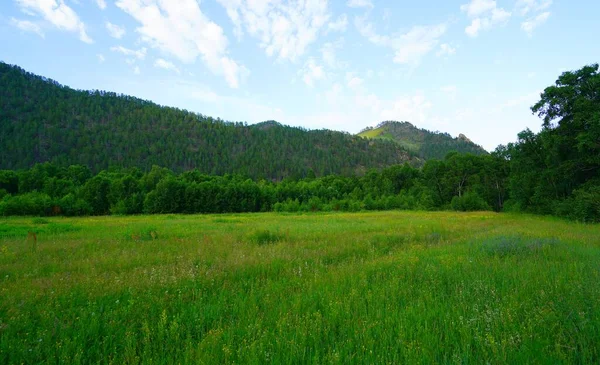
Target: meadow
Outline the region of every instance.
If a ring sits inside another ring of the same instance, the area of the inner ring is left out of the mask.
[[[458,363],[600,363],[600,226],[579,224],[554,218],[515,214],[388,211],[384,212],[287,214],[187,215],[63,218],[1,218],[0,223],[0,364],[66,363],[160,364],[273,363]]]

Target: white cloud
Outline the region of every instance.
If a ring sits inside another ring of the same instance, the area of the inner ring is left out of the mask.
[[[429,26],[413,26],[407,33],[391,36],[377,34],[374,28],[373,24],[366,22],[364,17],[355,17],[355,25],[361,34],[374,44],[389,47],[394,50],[394,62],[400,64],[405,64],[413,66],[420,64],[421,59],[436,47],[441,37],[445,34],[447,28],[445,24],[441,24]]]
[[[348,7],[357,8],[367,7],[372,8],[374,7],[372,0],[348,0],[347,5]]]
[[[455,54],[456,52],[456,48],[451,46],[450,44],[445,43],[440,45],[438,52],[436,52],[436,56],[441,57],[446,56],[450,56]]]
[[[460,6],[461,11],[466,12],[470,18],[476,18],[496,9],[496,0],[473,0],[469,3]]]
[[[107,5],[105,1],[106,0],[96,0],[97,5],[101,10],[105,10],[107,6]]]
[[[216,0],[224,6],[229,17],[234,25],[234,32],[240,40],[245,32],[259,40],[260,47],[264,49],[267,55],[282,60],[295,61],[306,52],[308,46],[315,42],[320,31],[330,18],[327,8],[328,0],[291,0],[286,2],[277,0]]]
[[[11,18],[10,23],[12,25],[22,30],[22,31],[34,33],[41,37],[41,38],[45,38],[45,37],[44,33],[39,25],[33,22],[25,20],[20,20],[15,18]]]
[[[314,58],[310,58],[305,64],[303,68],[299,72],[305,84],[313,88],[315,82],[324,78],[325,74],[324,70],[322,66],[317,64]]]
[[[141,74],[141,72],[139,66],[135,66],[133,70],[135,75],[137,75]]]
[[[351,89],[355,89],[360,87],[363,83],[364,80],[353,73],[351,72],[347,72],[346,75],[347,86]]]
[[[531,12],[538,12],[543,11],[547,9],[552,5],[553,1],[551,0],[518,0],[515,7],[517,11],[518,11],[520,15],[525,16]]]
[[[461,11],[466,13],[471,20],[471,23],[465,29],[466,34],[471,37],[476,37],[482,31],[489,30],[494,26],[506,23],[512,14],[504,9],[497,7],[497,4],[495,0],[472,0],[468,3],[460,6]]]
[[[171,62],[165,60],[161,58],[155,60],[154,65],[156,67],[161,68],[167,70],[173,71],[179,74],[180,70]]]
[[[124,61],[129,65],[134,65],[136,63],[136,59],[134,58],[128,58]]]
[[[124,55],[128,56],[132,56],[141,60],[145,58],[147,51],[148,50],[144,47],[138,50],[134,50],[126,48],[122,46],[116,46],[110,48],[111,51],[121,53]]]
[[[550,16],[550,12],[544,12],[536,16],[529,18],[521,24],[521,29],[526,32],[529,36],[531,36],[535,28],[536,28],[545,23]]]
[[[343,67],[345,63],[338,61],[336,54],[336,50],[342,48],[344,42],[343,37],[335,42],[328,42],[323,45],[320,50],[322,59],[324,64],[331,69],[335,69],[339,67]]]
[[[428,100],[422,92],[417,92],[412,95],[399,97],[394,100],[388,105],[384,105],[380,113],[381,119],[384,120],[410,121],[410,122],[421,126],[428,122],[428,111],[432,108],[433,104]]]
[[[125,28],[111,23],[107,21],[105,25],[111,37],[118,39],[120,39],[124,36],[126,32]]]
[[[140,34],[142,41],[166,54],[172,55],[184,63],[194,63],[199,56],[212,73],[223,75],[228,85],[233,88],[238,88],[243,77],[248,74],[248,70],[229,57],[227,50],[228,42],[222,28],[208,18],[201,10],[196,0],[181,0],[177,1],[157,0],[117,0],[116,5],[139,22],[140,26],[135,31]]]
[[[103,54],[97,54],[97,58],[99,63],[103,63],[105,62],[105,58]]]
[[[47,21],[56,27],[61,30],[72,32],[78,32],[80,40],[89,44],[94,42],[86,33],[85,24],[81,21],[76,13],[68,6],[64,2],[64,0],[16,0],[17,3],[22,11],[30,15],[38,15],[42,17]]]
[[[341,14],[335,22],[330,22],[328,25],[328,29],[331,31],[338,32],[342,32],[346,31],[347,26],[348,22],[347,15],[345,14]]]

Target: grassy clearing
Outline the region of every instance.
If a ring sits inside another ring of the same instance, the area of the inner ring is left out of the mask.
[[[600,226],[585,226],[551,218],[491,213],[429,213],[381,212],[373,213],[285,215],[270,214],[65,218],[48,219],[12,218],[0,220],[0,363],[267,363],[599,363],[600,357]],[[35,250],[27,233],[38,232]]]

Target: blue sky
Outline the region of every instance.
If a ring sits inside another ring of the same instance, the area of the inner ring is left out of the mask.
[[[600,61],[600,21],[600,0],[424,0],[420,1],[338,0],[4,0],[0,4],[0,60],[17,65],[75,88],[110,90],[228,120],[255,123],[268,120],[314,129],[326,128],[354,133],[385,120],[409,121],[419,127],[447,132],[455,136],[462,132],[489,150],[516,139],[516,133],[528,127],[537,131],[541,122],[529,110],[544,88],[552,84],[561,72]]]

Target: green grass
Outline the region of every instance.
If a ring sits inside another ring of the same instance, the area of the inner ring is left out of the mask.
[[[372,129],[364,131],[358,134],[358,136],[365,138],[374,138],[378,137],[384,132],[384,128],[379,128],[375,129]]]
[[[284,363],[433,363],[600,363],[600,226],[582,225],[551,218],[508,214],[378,212],[374,213],[285,215],[255,214],[189,216],[181,215],[128,217],[48,218],[45,223],[26,218],[0,219],[0,291],[0,364],[41,363],[156,363]],[[32,250],[27,234],[37,229],[37,248]]]

